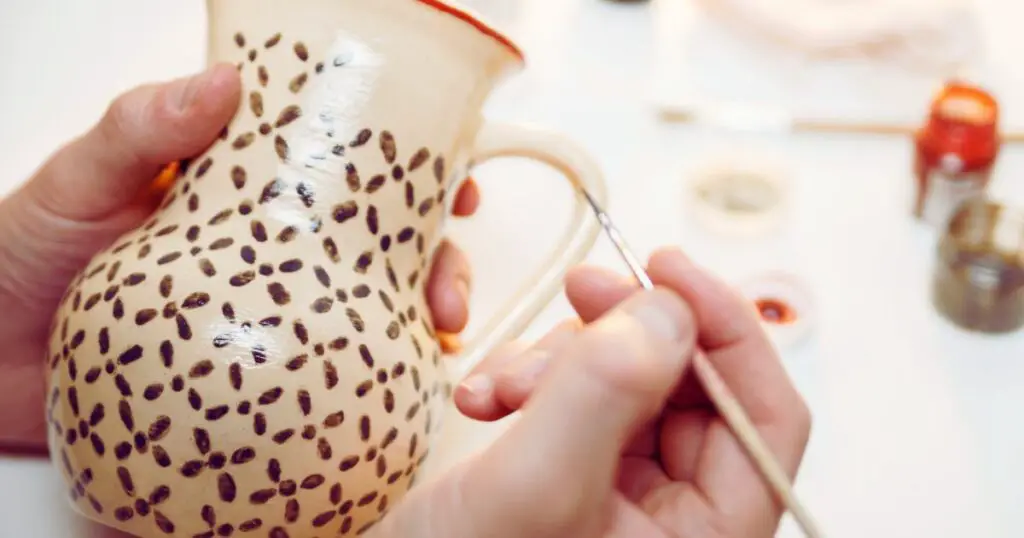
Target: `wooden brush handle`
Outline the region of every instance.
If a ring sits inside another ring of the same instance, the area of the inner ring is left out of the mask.
[[[817,132],[860,134],[912,136],[916,129],[907,126],[890,124],[870,123],[856,123],[834,122],[811,120],[796,120],[793,125],[793,130],[799,132]],[[1004,143],[1024,143],[1024,132],[1009,131],[1001,133],[1001,138]]]
[[[808,538],[823,538],[824,534],[818,528],[810,514],[797,498],[792,488],[789,477],[767,445],[746,413],[703,352],[698,351],[692,361],[695,372],[709,397],[719,412],[761,473],[765,481],[792,515],[794,519]]]
[[[913,136],[917,128],[898,124],[849,122],[843,121],[802,119],[796,119],[788,126],[793,132],[812,133],[857,134],[865,134],[885,136]],[[697,112],[686,108],[664,107],[659,110],[659,117],[664,121],[669,123],[696,124],[704,123],[717,124],[714,120],[709,121]],[[1018,131],[1006,131],[1001,134],[1002,142],[1009,144],[1017,144],[1024,143],[1024,132]]]

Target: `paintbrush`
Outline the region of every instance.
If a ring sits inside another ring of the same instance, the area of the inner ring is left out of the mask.
[[[809,513],[796,497],[788,476],[757,430],[753,423],[701,349],[697,350],[692,359],[693,369],[710,399],[760,472],[766,483],[788,510],[808,538],[824,538]],[[590,205],[606,233],[642,288],[649,290],[655,287],[638,257],[629,247],[607,213],[590,193],[581,187],[579,189]]]

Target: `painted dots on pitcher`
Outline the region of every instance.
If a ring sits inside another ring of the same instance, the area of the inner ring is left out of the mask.
[[[255,139],[255,134],[252,132],[247,132],[237,136],[232,143],[232,147],[236,150],[242,150],[248,147],[252,144]]]
[[[263,116],[264,112],[263,95],[258,91],[252,91],[249,96],[249,106],[251,111],[257,118],[261,118]]]
[[[410,159],[406,169],[410,172],[414,172],[426,163],[430,157],[430,151],[426,148],[420,148]]]
[[[304,72],[299,74],[292,78],[288,85],[289,90],[293,93],[297,94],[301,92],[305,85],[308,80],[308,74]]]
[[[397,151],[395,139],[391,132],[385,130],[380,133],[380,147],[385,159],[388,164],[393,164],[397,155]]]
[[[336,186],[275,169],[300,152],[289,131],[306,125],[301,99],[329,69],[346,69],[352,58],[319,58],[315,42],[272,33],[234,35],[233,52],[243,65],[242,111],[209,152],[191,159],[157,217],[89,264],[62,299],[48,360],[59,388],[49,399],[48,427],[60,431],[63,448],[56,459],[63,468],[76,503],[102,521],[152,525],[155,533],[212,536],[256,531],[276,537],[365,529],[408,488],[427,450],[416,436],[428,431],[435,379],[430,331],[421,327],[409,296],[419,283],[427,233],[419,218],[436,216],[445,170],[443,156],[414,141],[404,142],[401,127],[370,124],[347,130],[332,125],[322,154],[337,164]],[[338,475],[358,467],[376,481],[359,486]],[[290,474],[292,457],[315,467],[301,474]],[[350,446],[339,434],[354,431],[363,447]],[[159,489],[146,491],[139,482],[149,476]],[[278,160],[271,167],[253,158],[256,154]],[[101,453],[117,464],[95,465]],[[174,412],[176,397],[187,413]]]
[[[365,128],[360,130],[353,140],[350,142],[349,146],[352,148],[356,148],[364,145],[372,139],[373,132],[371,129]]]
[[[301,42],[296,42],[293,46],[293,50],[300,61],[304,62],[308,61],[309,57],[309,52],[305,44]]]

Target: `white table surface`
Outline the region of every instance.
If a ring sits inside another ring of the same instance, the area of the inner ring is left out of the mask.
[[[821,137],[737,134],[658,125],[643,91],[651,79],[654,37],[650,12],[644,7],[611,5],[597,0],[524,0],[516,7],[501,8],[531,59],[530,69],[493,97],[492,116],[541,123],[563,131],[590,149],[608,173],[612,214],[641,255],[662,244],[680,245],[704,265],[733,280],[775,268],[800,273],[818,299],[818,320],[811,341],[785,353],[785,363],[815,415],[814,432],[796,488],[831,537],[1024,537],[1024,340],[1021,334],[995,339],[967,334],[946,324],[929,308],[928,289],[936,235],[908,218],[911,195],[910,147],[906,140],[865,137]],[[59,144],[89,126],[117,93],[138,83],[185,74],[202,67],[205,26],[202,1],[39,0],[0,4],[0,158],[0,195],[22,181]],[[520,219],[519,205],[537,208],[532,214],[565,215],[570,191],[550,172],[530,163],[507,161],[479,170],[485,199],[479,216],[454,230],[476,267],[474,315],[489,314],[508,290],[500,285],[523,280],[517,268],[540,259],[553,223]],[[708,235],[688,219],[682,200],[682,177],[710,154],[742,148],[771,152],[793,164],[793,206],[788,225],[776,236],[760,242],[739,242]],[[0,538],[82,537],[81,525],[66,507],[58,475],[44,462],[0,459]],[[1006,150],[992,191],[1000,197],[1024,204],[1024,150]],[[988,0],[991,46],[1024,50],[1007,21],[1008,2]],[[559,297],[526,334],[535,337],[571,311]],[[505,424],[478,428],[465,442],[466,452],[484,446]],[[592,262],[620,268],[613,251],[603,240],[590,256]],[[1024,107],[1024,85],[1000,88],[1002,97]],[[779,536],[800,536],[787,519]],[[462,455],[452,452],[437,463],[442,466]]]

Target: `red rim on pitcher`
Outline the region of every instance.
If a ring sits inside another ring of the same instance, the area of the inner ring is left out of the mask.
[[[510,39],[499,31],[485,23],[475,16],[461,8],[450,4],[442,0],[416,0],[427,6],[449,15],[453,16],[471,25],[485,35],[497,41],[511,52],[521,61],[525,61],[525,56],[521,49]]]

